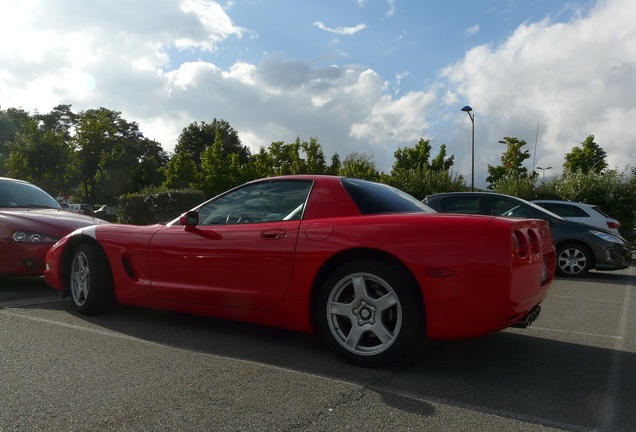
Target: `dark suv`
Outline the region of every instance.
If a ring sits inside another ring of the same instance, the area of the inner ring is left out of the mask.
[[[559,216],[539,206],[525,200],[511,196],[501,194],[484,192],[455,192],[429,195],[423,199],[424,203],[441,213],[479,214],[541,219],[548,220],[557,251],[557,274],[570,277],[579,277],[585,275],[590,269],[603,270],[617,270],[626,268],[630,265],[631,254],[626,240],[610,231],[566,220]]]

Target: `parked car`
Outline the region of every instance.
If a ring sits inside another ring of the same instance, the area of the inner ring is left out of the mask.
[[[564,218],[565,219],[594,226],[608,230],[620,235],[619,231],[620,223],[618,220],[612,218],[605,213],[596,205],[586,204],[577,202],[556,200],[533,200],[532,202]]]
[[[94,213],[93,208],[94,207],[89,204],[85,204],[73,203],[74,204],[69,204],[69,208],[68,210],[72,212],[77,213],[88,215],[93,215]]]
[[[63,236],[76,229],[105,222],[95,218],[64,211],[60,203],[44,191],[30,183],[10,178],[0,177],[0,276],[41,276],[44,272],[44,262],[45,256],[50,247]]]
[[[356,179],[327,176],[300,175],[260,179],[235,188],[200,205],[168,223],[146,226],[102,225],[81,229],[63,238],[47,253],[46,283],[70,296],[75,309],[84,314],[103,312],[116,303],[179,311],[269,325],[299,331],[319,333],[329,345],[351,362],[366,366],[380,366],[406,355],[427,339],[442,339],[478,336],[513,326],[525,327],[536,318],[554,276],[555,248],[546,221],[504,218],[439,215],[411,196],[389,186]]]
[[[484,192],[458,192],[434,194],[425,197],[423,202],[439,212],[448,213],[501,215],[506,216],[543,219],[548,221],[555,242],[557,253],[557,274],[569,277],[582,277],[591,269],[604,270],[615,270],[627,268],[630,264],[631,256],[627,241],[620,236],[608,230],[566,220],[560,216],[540,206],[519,198],[501,194]]]

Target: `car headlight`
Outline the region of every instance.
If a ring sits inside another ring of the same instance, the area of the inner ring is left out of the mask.
[[[624,242],[622,239],[616,236],[606,233],[594,230],[590,230],[590,234],[591,233],[600,238],[608,242],[623,244]]]
[[[21,243],[56,243],[59,239],[55,237],[45,234],[35,232],[17,231],[12,234],[11,238],[13,241]]]

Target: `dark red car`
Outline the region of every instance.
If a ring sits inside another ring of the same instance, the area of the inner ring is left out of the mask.
[[[304,175],[263,179],[239,186],[200,205],[166,225],[139,226],[103,225],[88,227],[65,237],[47,253],[46,283],[71,295],[75,308],[84,313],[102,312],[116,303],[179,311],[280,327],[305,332],[316,332],[351,362],[366,366],[380,366],[396,359],[427,339],[463,338],[487,334],[515,325],[527,326],[535,317],[553,279],[555,264],[554,245],[546,221],[496,217],[439,214],[407,194],[386,185],[350,178]]]
[[[69,212],[63,210],[59,202],[39,188],[27,182],[10,178],[0,177],[0,277],[7,276],[43,276],[45,266],[44,262],[45,256],[50,247],[62,237],[76,229],[91,225],[107,223],[102,220]]]

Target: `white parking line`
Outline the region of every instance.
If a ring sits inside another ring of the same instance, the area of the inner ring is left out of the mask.
[[[608,387],[604,404],[599,430],[613,430],[615,425],[617,414],[617,409],[619,406],[619,383],[620,371],[625,354],[624,349],[624,337],[626,333],[628,317],[630,310],[630,301],[632,297],[633,285],[628,283],[626,287],[621,314],[619,319],[616,333],[619,337],[616,339],[608,373]],[[635,269],[633,266],[629,268],[630,277],[635,275]]]
[[[57,302],[64,301],[58,294],[57,296],[53,296],[36,298],[31,298],[15,300],[11,300],[0,302],[0,309],[5,308],[16,307],[20,307],[32,305],[38,305]]]
[[[606,299],[588,298],[583,297],[579,296],[554,295],[553,295],[550,295],[550,297],[553,297],[567,299],[581,300],[594,301],[605,303],[611,303],[618,304],[623,303],[623,300],[610,300]]]
[[[571,334],[583,336],[587,336],[600,338],[617,339],[623,339],[623,336],[619,335],[606,335],[589,333],[574,331],[562,330],[560,329],[546,328],[532,325],[523,331],[542,331],[560,333]]]

